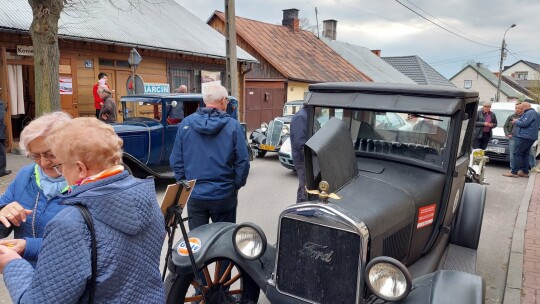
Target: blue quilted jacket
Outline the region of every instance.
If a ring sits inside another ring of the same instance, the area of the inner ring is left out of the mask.
[[[95,303],[164,303],[165,297],[159,269],[160,254],[165,234],[163,217],[158,206],[153,180],[135,179],[125,171],[111,177],[74,188],[72,192],[65,197],[63,204],[69,205],[47,224],[41,250],[35,270],[27,261],[20,259],[8,263],[4,271],[4,280],[14,303],[86,303],[88,299],[87,283],[91,276],[90,233],[79,210],[71,205],[80,203],[88,207],[93,219],[97,241],[97,285],[95,295]]]
[[[0,209],[13,201],[19,202],[25,209],[32,210],[36,210],[35,214],[28,215],[26,222],[21,223],[19,227],[12,225],[9,229],[0,223],[0,237],[7,237],[13,228],[14,233],[14,237],[20,239],[24,238],[27,242],[23,258],[28,260],[34,267],[41,247],[43,237],[47,223],[61,210],[66,207],[60,204],[61,199],[58,197],[48,200],[45,195],[36,182],[35,163],[22,168],[19,172],[6,191],[0,198]],[[34,230],[31,226],[34,225]]]

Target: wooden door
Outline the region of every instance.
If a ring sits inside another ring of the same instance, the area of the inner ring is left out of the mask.
[[[79,117],[78,106],[78,102],[76,80],[77,75],[76,72],[76,60],[71,56],[65,55],[60,57],[59,75],[61,82],[61,92],[60,99],[60,105],[62,110],[68,113],[74,117]],[[65,86],[66,81],[71,81],[71,92],[69,92],[69,86]]]

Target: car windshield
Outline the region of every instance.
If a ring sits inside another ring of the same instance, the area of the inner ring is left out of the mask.
[[[351,140],[356,153],[383,154],[388,157],[409,158],[428,163],[439,167],[443,167],[444,153],[447,141],[450,117],[425,114],[402,113],[382,111],[327,108],[315,107],[315,113],[316,119],[313,126],[315,132],[323,126],[330,118],[335,117],[341,119],[348,125],[351,135]]]
[[[286,105],[288,104],[286,104],[283,109],[283,116],[288,116],[293,115],[299,111],[303,106],[302,104]]]
[[[509,116],[514,114],[516,112],[512,109],[491,109],[492,112],[495,113],[495,117],[496,116],[499,123],[498,122],[498,127],[503,127],[503,125],[506,120]]]
[[[124,117],[124,120],[128,120],[135,117],[140,118],[144,117],[145,118],[155,118],[159,112],[158,105],[157,103],[140,102],[132,101],[122,101],[122,105]]]

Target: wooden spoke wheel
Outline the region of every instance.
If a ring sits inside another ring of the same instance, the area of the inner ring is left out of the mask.
[[[168,304],[189,303],[198,304],[257,303],[260,290],[253,280],[237,265],[233,262],[227,259],[217,259],[206,263],[199,271],[199,275],[203,282],[201,287],[195,280],[193,274],[183,275],[179,275],[173,283],[171,273],[167,276],[165,284]],[[206,301],[204,299],[202,293],[205,293]]]

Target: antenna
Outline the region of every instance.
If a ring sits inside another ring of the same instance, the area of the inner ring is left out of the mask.
[[[318,16],[318,12],[317,7],[315,7],[316,23],[317,33],[317,37],[320,38],[319,35],[319,29]]]

